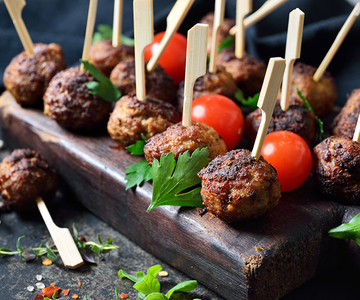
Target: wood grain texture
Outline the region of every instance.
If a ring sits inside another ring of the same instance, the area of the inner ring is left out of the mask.
[[[262,218],[252,222],[230,225],[208,213],[202,216],[194,209],[170,207],[158,207],[149,213],[145,212],[150,202],[152,190],[151,184],[146,183],[140,188],[125,191],[124,171],[126,166],[142,158],[129,156],[126,150],[108,137],[105,128],[89,135],[82,135],[69,132],[61,128],[52,120],[46,117],[38,110],[21,108],[7,91],[0,97],[0,118],[6,143],[10,148],[27,147],[40,151],[59,173],[63,182],[70,188],[76,199],[92,212],[146,250],[197,280],[227,299],[277,299],[298,286],[318,272],[335,265],[341,241],[328,237],[327,231],[340,224],[345,211],[343,206],[332,201],[328,201],[315,193],[310,178],[300,190],[284,194],[278,207]]]

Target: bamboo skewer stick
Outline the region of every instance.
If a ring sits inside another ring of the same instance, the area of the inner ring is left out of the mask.
[[[138,100],[142,101],[146,99],[145,71],[144,58],[144,51],[145,47],[153,41],[154,34],[153,33],[153,4],[152,0],[134,0],[133,3],[134,17],[134,21],[135,61],[136,90],[136,95]]]
[[[114,48],[119,46],[120,44],[120,37],[122,33],[122,24],[123,4],[123,0],[114,0],[114,5],[113,24],[113,30],[112,41],[112,45]]]
[[[313,78],[314,81],[319,81],[322,76],[323,75],[334,56],[341,45],[346,36],[360,13],[360,3],[357,3],[353,9],[351,13],[345,22],[335,39],[333,43],[328,52],[321,63],[314,75]]]
[[[252,14],[251,15],[244,19],[244,27],[246,28],[254,24],[262,19],[268,15],[280,6],[290,0],[268,0],[256,11]],[[229,34],[231,35],[235,35],[236,33],[236,26],[235,26],[230,29]]]
[[[247,14],[251,12],[252,8],[252,0],[237,0],[236,11],[236,24],[235,45],[235,56],[239,59],[243,58],[245,54],[245,34],[244,19]]]
[[[18,35],[24,48],[26,52],[30,55],[34,54],[34,48],[33,43],[26,27],[21,16],[22,10],[26,4],[27,3],[23,0],[4,0],[7,9],[12,20]]]
[[[219,41],[219,30],[222,25],[224,20],[225,6],[225,0],[216,0],[215,5],[214,21],[213,26],[211,50],[210,56],[209,71],[211,73],[216,73],[217,71],[216,60]]]
[[[355,142],[360,143],[360,115],[359,115],[355,130],[353,137],[353,141],[357,141]]]
[[[193,94],[193,87],[195,82],[198,77],[203,76],[206,72],[207,49],[208,29],[208,25],[202,24],[197,24],[188,31],[187,45],[186,62],[184,89],[183,119],[182,124],[184,126],[189,126],[191,122],[191,117]]]
[[[257,106],[262,110],[262,117],[261,121],[253,148],[252,152],[252,156],[257,160],[259,159],[264,140],[267,132],[276,101],[277,96],[285,68],[285,59],[279,58],[271,58],[268,65],[265,76],[263,84],[261,90]]]
[[[286,66],[284,74],[283,79],[280,104],[283,111],[287,110],[289,106],[289,102],[291,85],[291,80],[293,68],[294,63],[296,59],[300,58],[301,46],[303,30],[304,18],[304,14],[301,10],[297,8],[289,14],[289,21],[287,35],[286,47],[285,58],[286,62]]]
[[[95,23],[97,8],[97,0],[90,0],[88,14],[86,29],[84,44],[82,56],[82,61],[87,61],[88,59],[91,45],[92,39]],[[82,63],[80,69],[83,70],[83,65]]]
[[[46,205],[41,197],[38,197],[36,200],[37,205],[43,219],[46,225],[55,244],[61,258],[66,268],[74,269],[84,264],[83,260],[75,243],[73,238],[68,228],[60,228],[55,225],[47,208]]]
[[[158,51],[150,60],[147,65],[147,69],[150,73],[153,71],[171,39],[180,26],[188,12],[195,0],[178,0],[175,4],[167,17],[167,25],[165,33],[159,45]]]

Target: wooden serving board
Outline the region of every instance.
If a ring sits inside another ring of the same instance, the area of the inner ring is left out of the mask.
[[[28,147],[41,152],[61,176],[62,181],[68,186],[76,198],[89,210],[146,250],[189,275],[227,299],[277,299],[299,286],[318,272],[335,265],[341,241],[328,237],[328,230],[340,224],[346,209],[341,205],[323,198],[314,191],[310,178],[301,188],[293,192],[283,194],[278,207],[259,220],[233,225],[228,224],[208,213],[200,217],[196,209],[190,209],[171,207],[159,207],[148,213],[146,210],[151,200],[152,186],[146,183],[140,188],[125,190],[125,167],[141,159],[131,155],[108,136],[105,129],[90,136],[72,133],[62,128],[54,121],[44,116],[41,110],[21,108],[7,91],[0,97],[0,119],[6,144],[11,148]]]

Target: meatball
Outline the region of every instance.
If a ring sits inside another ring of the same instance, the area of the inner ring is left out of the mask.
[[[317,124],[315,117],[308,109],[304,108],[302,103],[297,98],[291,97],[290,102],[289,109],[285,112],[281,109],[279,100],[276,104],[270,121],[267,133],[270,133],[276,131],[284,131],[282,130],[290,131],[299,135],[304,139],[309,146],[314,142],[316,136]],[[250,142],[254,142],[261,122],[262,114],[261,109],[257,109],[245,117],[245,136]]]
[[[193,99],[195,99],[208,94],[218,94],[223,95],[229,98],[234,99],[234,95],[237,90],[237,86],[236,83],[230,74],[222,67],[218,67],[216,73],[210,73],[208,70],[205,75],[198,78],[195,82],[194,86]],[[179,112],[183,112],[184,92],[184,81],[179,86],[177,93],[177,108]]]
[[[122,97],[116,104],[114,110],[111,114],[107,127],[110,137],[126,146],[134,143],[138,140],[141,140],[141,134],[143,134],[147,139],[166,130],[170,126],[180,121],[182,116],[176,112],[176,108],[172,105],[166,102],[153,98],[147,97],[145,101],[137,100],[135,92],[132,92],[127,95]]]
[[[97,127],[107,120],[111,109],[111,103],[104,101],[100,97],[90,94],[88,89],[84,83],[94,81],[96,80],[86,71],[81,71],[79,67],[73,67],[60,72],[52,79],[44,96],[44,114],[57,121],[62,126],[68,129],[77,131],[82,130],[89,130]]]
[[[6,156],[0,164],[0,186],[2,199],[5,206],[9,209],[20,211],[25,211],[35,207],[35,200],[37,197],[41,197],[45,200],[52,198],[54,196],[58,186],[58,178],[54,169],[50,167],[48,163],[40,153],[27,149],[18,149],[13,151],[10,155]]]
[[[103,74],[109,77],[111,72],[118,63],[129,58],[134,58],[134,48],[125,44],[121,44],[117,47],[112,47],[112,40],[101,40],[91,45],[89,55],[88,61],[94,65],[103,72]]]
[[[354,134],[356,125],[360,112],[360,89],[356,89],[352,91],[352,92],[344,106],[341,110],[339,114],[336,116],[332,125],[333,128],[332,131],[334,135],[342,135],[347,136],[352,138]]]
[[[199,22],[200,23],[209,25],[207,51],[208,55],[210,55],[211,51],[211,47],[213,30],[214,16],[214,12],[210,12],[202,18]],[[222,25],[219,29],[219,43],[220,43],[226,38],[229,36],[229,32],[232,27],[235,26],[235,20],[225,18]]]
[[[235,55],[234,51],[228,48],[226,48],[221,51],[217,57],[217,64],[224,67],[232,76],[237,84],[237,85],[243,92],[245,97],[252,96],[257,93],[260,92],[266,71],[266,67],[264,62],[256,60],[252,55],[246,54],[242,59],[238,59]]]
[[[313,109],[315,113],[318,117],[323,117],[330,113],[334,106],[337,99],[337,92],[334,79],[329,72],[325,72],[321,79],[317,82],[313,81],[313,76],[316,71],[316,68],[306,64],[302,63],[296,63],[293,69],[291,84],[292,84],[291,91],[291,95],[296,97],[300,99],[297,93],[296,89],[297,87],[308,101]]]
[[[39,43],[34,45],[34,54],[30,55],[25,51],[14,57],[5,70],[3,79],[5,88],[9,91],[20,105],[27,106],[33,106],[42,102],[42,98],[48,86],[50,81],[56,73],[66,68],[66,64],[62,49],[58,44],[53,43],[48,45]]]
[[[175,100],[176,88],[171,77],[167,75],[161,67],[158,64],[153,72],[149,72],[145,69],[146,88],[146,92],[149,97],[159,99],[171,103]],[[115,67],[111,73],[110,78],[114,85],[118,87],[122,91],[123,95],[127,95],[130,92],[136,90],[135,64],[135,60],[131,58],[121,62]]]
[[[313,162],[312,173],[315,186],[324,194],[336,197],[335,200],[353,204],[360,204],[360,145],[349,137],[341,136],[331,136],[313,148]]]
[[[225,155],[216,158],[206,167],[201,170],[198,174],[202,181],[201,195],[207,210],[223,220],[230,223],[257,218],[265,214],[270,210],[278,205],[279,200],[281,196],[281,187],[279,183],[276,170],[261,156],[257,162],[252,156],[250,151],[243,149],[228,151]]]
[[[160,160],[161,155],[171,152],[174,154],[175,160],[180,155],[188,150],[192,154],[196,149],[207,148],[209,152],[209,158],[213,160],[216,156],[225,154],[227,150],[224,141],[220,136],[213,128],[206,124],[193,121],[189,126],[184,126],[180,123],[171,126],[165,131],[149,139],[144,147],[144,152],[145,158],[149,164],[151,166],[154,159]]]

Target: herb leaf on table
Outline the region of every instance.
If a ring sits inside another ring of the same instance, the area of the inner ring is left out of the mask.
[[[339,239],[353,239],[360,247],[360,214],[357,214],[349,223],[345,223],[337,227],[332,229],[328,232],[330,237],[338,238]]]

